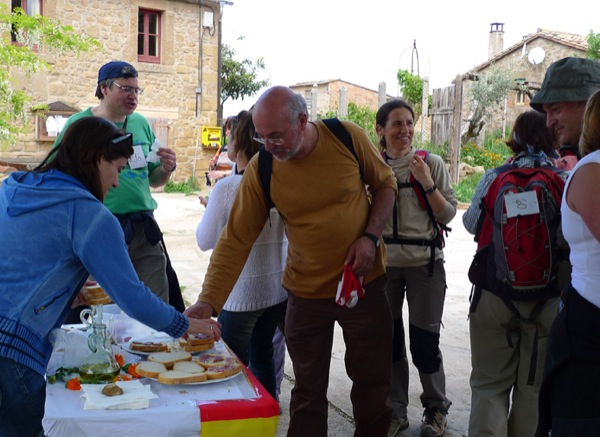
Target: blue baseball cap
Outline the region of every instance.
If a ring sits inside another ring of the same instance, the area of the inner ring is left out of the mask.
[[[136,69],[130,64],[126,62],[122,61],[112,61],[102,66],[99,70],[98,77],[98,83],[107,79],[124,78],[137,77],[138,73]]]

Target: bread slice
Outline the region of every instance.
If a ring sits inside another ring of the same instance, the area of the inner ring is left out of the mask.
[[[202,342],[197,344],[191,343],[182,338],[178,340],[180,347],[184,348],[184,350],[188,352],[193,353],[204,351],[214,348],[214,340],[210,340],[210,342]]]
[[[205,368],[198,364],[194,362],[186,361],[179,361],[181,362],[176,362],[173,367],[173,370],[184,371],[184,372],[193,373],[205,373]]]
[[[197,356],[194,361],[206,368],[224,365],[229,364],[237,364],[237,360],[233,357],[216,353],[208,353]]]
[[[206,381],[207,377],[206,373],[191,373],[183,371],[175,370],[168,370],[168,371],[160,373],[157,378],[158,382],[165,384],[182,384],[197,383]]]
[[[166,372],[167,370],[166,366],[162,363],[151,361],[143,361],[138,364],[136,368],[136,372],[141,376],[152,378],[156,379],[160,373]]]
[[[189,352],[181,351],[174,351],[172,352],[159,352],[153,353],[148,356],[148,361],[158,362],[164,364],[167,369],[172,368],[175,362],[182,361],[191,361],[192,356]]]
[[[222,379],[236,374],[242,372],[242,367],[239,363],[234,361],[233,363],[229,363],[217,366],[210,367],[206,370],[205,374],[209,380]]]
[[[214,344],[214,336],[206,334],[196,333],[198,334],[193,334],[188,336],[187,339],[182,339],[187,342],[187,344],[194,346],[196,346],[204,344]]]
[[[131,351],[152,352],[168,351],[169,349],[167,344],[162,342],[146,342],[130,341],[129,347]]]

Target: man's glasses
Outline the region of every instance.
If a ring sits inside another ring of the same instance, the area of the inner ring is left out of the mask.
[[[121,143],[126,143],[130,146],[133,146],[133,141],[131,132],[126,134],[111,140],[111,143],[115,145],[119,145]]]
[[[256,136],[255,137],[254,135],[253,140],[265,146],[268,142],[269,143],[275,146],[280,146],[284,144],[285,142],[283,138],[264,138]]]
[[[117,82],[113,82],[113,84],[119,88],[122,91],[127,94],[133,93],[137,96],[141,95],[142,94],[144,90],[141,88],[134,87],[121,85]]]
[[[264,138],[257,135],[253,136],[253,140],[265,146],[267,142],[275,146],[281,146],[285,143],[284,139],[280,137],[272,138]],[[287,133],[294,125],[292,124],[285,132],[283,135],[286,135]]]

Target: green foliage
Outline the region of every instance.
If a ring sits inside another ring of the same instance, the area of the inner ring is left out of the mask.
[[[60,21],[37,15],[29,16],[20,8],[16,8],[11,12],[5,4],[0,4],[0,30],[6,31],[10,29],[12,34],[16,37],[18,44],[13,44],[6,35],[0,39],[0,63],[4,68],[0,69],[0,144],[14,144],[17,134],[24,131],[28,107],[31,97],[23,90],[16,88],[11,69],[17,69],[29,75],[43,70],[50,69],[50,65],[40,58],[38,53],[53,52],[59,55],[65,52],[74,52],[78,54],[94,48],[101,48],[100,43],[87,35],[77,32],[70,26],[62,26]]]
[[[483,166],[486,170],[497,167],[503,164],[510,155],[511,157],[511,151],[501,137],[501,130],[497,130],[485,136],[483,148],[474,143],[470,143],[461,147],[461,161],[472,166]]]
[[[413,139],[413,146],[418,149],[428,150],[431,153],[440,156],[445,162],[449,162],[450,157],[449,154],[449,148],[447,142],[440,145],[433,144],[428,140],[424,141],[420,141],[420,135],[416,133]]]
[[[198,181],[192,176],[190,176],[187,181],[179,182],[167,181],[164,189],[166,193],[183,193],[187,195],[192,195],[200,191],[200,186],[199,188]]]
[[[476,188],[484,173],[476,173],[469,176],[465,177],[460,180],[458,184],[454,184],[453,186],[457,200],[460,202],[469,203],[472,201],[474,194]]]
[[[367,107],[359,106],[353,102],[348,103],[348,114],[346,119],[358,125],[366,131],[373,144],[378,144],[379,139],[375,131],[375,120],[376,112]],[[323,115],[319,115],[319,118],[329,118],[338,117],[338,113],[335,111],[328,111]]]
[[[241,61],[234,59],[235,54],[235,50],[226,44],[222,44],[222,58],[221,81],[221,104],[230,98],[233,100],[241,99],[249,97],[270,84],[268,80],[257,81],[258,72],[265,69],[265,65],[262,57],[253,62],[249,59],[245,59]]]
[[[590,59],[596,60],[600,60],[600,33],[594,33],[591,29],[587,39],[588,45],[588,49],[586,52],[586,57]]]

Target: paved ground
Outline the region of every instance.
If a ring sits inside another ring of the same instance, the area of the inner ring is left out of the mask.
[[[475,250],[475,244],[462,225],[461,216],[464,211],[459,210],[459,214],[449,226],[453,229],[446,241],[446,265],[448,289],[443,320],[444,327],[441,334],[441,346],[447,378],[447,396],[453,403],[448,417],[449,425],[446,437],[467,436],[470,395],[468,380],[470,371],[470,355],[467,318],[470,287],[467,277],[467,270]],[[204,209],[193,195],[154,193],[159,206],[156,217],[165,235],[165,240],[174,266],[184,290],[184,296],[187,304],[193,303],[198,295],[211,254],[200,251],[195,242],[195,231]],[[338,328],[332,353],[329,391],[328,396],[330,402],[329,419],[329,437],[348,437],[353,435],[352,407],[349,398],[351,384],[346,375],[343,362],[344,343]],[[420,385],[415,368],[411,366],[409,418],[411,427],[399,435],[403,437],[418,436],[422,410],[419,399]],[[293,385],[293,371],[288,358],[286,365],[281,399],[282,413],[276,437],[285,437],[289,419],[288,410],[291,389]]]

